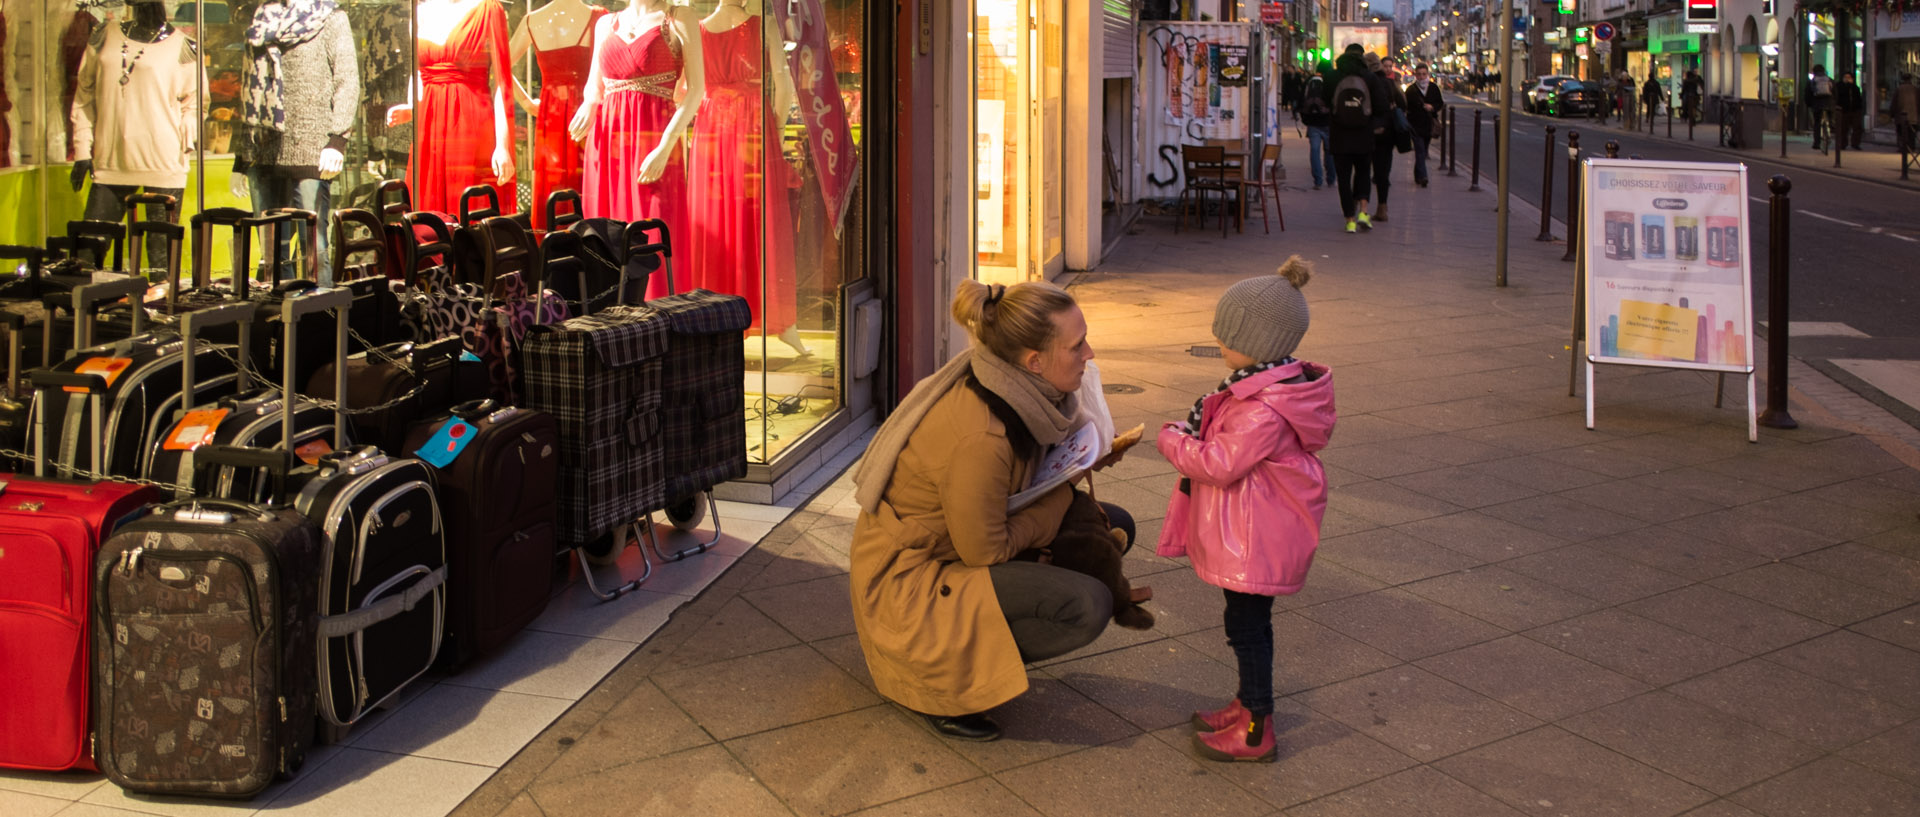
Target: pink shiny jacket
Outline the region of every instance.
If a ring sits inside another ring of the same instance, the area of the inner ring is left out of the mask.
[[[1156,440],[1157,448],[1188,482],[1190,492],[1174,491],[1156,550],[1163,557],[1187,556],[1201,579],[1218,587],[1260,595],[1291,595],[1302,588],[1317,546],[1328,493],[1324,469],[1315,452],[1325,448],[1335,424],[1335,401],[1330,369],[1317,363],[1295,362],[1246,378],[1205,399],[1198,436],[1188,436],[1177,422],[1164,425]],[[1305,371],[1315,374],[1312,381],[1285,383]]]

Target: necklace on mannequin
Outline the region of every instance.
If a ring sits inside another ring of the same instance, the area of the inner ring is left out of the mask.
[[[118,81],[120,85],[124,86],[130,83],[132,72],[145,52],[144,46],[129,59],[128,54],[129,50],[127,42],[123,40],[121,44],[121,57],[122,73]]]

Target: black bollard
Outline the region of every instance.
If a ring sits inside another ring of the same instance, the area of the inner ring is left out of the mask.
[[[1548,124],[1545,128],[1545,146],[1543,168],[1543,187],[1541,199],[1541,215],[1540,232],[1536,239],[1538,241],[1551,241],[1553,237],[1550,226],[1552,205],[1552,193],[1554,169],[1554,157],[1556,142],[1556,127]]]
[[[1607,140],[1604,144],[1606,158],[1613,159],[1618,159],[1620,146],[1617,140]]]
[[[1768,299],[1769,316],[1767,346],[1768,363],[1767,405],[1758,422],[1770,428],[1787,429],[1797,428],[1797,423],[1788,412],[1788,376],[1787,372],[1789,348],[1788,271],[1790,244],[1790,199],[1791,181],[1784,175],[1774,175],[1767,183],[1772,194],[1770,204],[1770,253]]]
[[[1446,109],[1447,121],[1447,172],[1450,177],[1457,177],[1457,114],[1455,109],[1451,106]]]
[[[1910,158],[1909,141],[1914,128],[1920,127],[1920,123],[1911,123],[1904,128],[1896,127],[1896,139],[1900,142],[1901,160],[1901,180],[1909,180],[1909,168]]]
[[[1567,187],[1567,232],[1566,251],[1561,261],[1572,262],[1576,260],[1576,250],[1579,243],[1582,230],[1582,221],[1579,204],[1579,195],[1581,183],[1579,134],[1577,130],[1570,129],[1568,134]]]
[[[1844,135],[1833,136],[1829,135],[1833,143],[1834,165],[1835,169],[1842,167],[1841,158],[1842,149],[1845,139]],[[1833,131],[1837,133],[1842,129],[1833,127]]]
[[[1673,136],[1673,115],[1674,111],[1671,102],[1671,98],[1669,95],[1666,108],[1668,113],[1668,118],[1667,137],[1671,139]]]
[[[1469,191],[1475,192],[1479,191],[1481,143],[1481,128],[1482,110],[1476,109],[1474,113],[1472,160],[1471,169],[1472,176]]]

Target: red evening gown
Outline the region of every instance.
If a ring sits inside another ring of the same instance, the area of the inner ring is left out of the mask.
[[[493,95],[489,72],[505,81],[509,76],[507,18],[498,0],[482,0],[455,26],[443,45],[419,39],[416,45],[422,85],[421,97],[414,106],[415,142],[409,169],[416,206],[421,210],[458,213],[461,192],[470,186],[485,184],[496,189],[503,213],[517,210],[517,198],[511,184],[497,184],[491,165],[495,145]]]
[[[553,191],[570,189],[580,191],[582,184],[583,152],[569,134],[569,125],[580,106],[593,55],[593,31],[600,18],[609,12],[594,5],[580,43],[534,52],[542,83],[535,125],[536,154],[533,158],[533,208],[536,226],[546,230],[546,202]]]
[[[795,271],[793,264],[793,225],[790,210],[790,168],[782,156],[780,139],[764,139],[766,123],[775,121],[764,92],[763,77],[767,70],[787,70],[784,65],[767,66],[761,17],[753,17],[730,30],[703,33],[702,44],[706,97],[694,127],[694,142],[689,164],[691,251],[700,263],[694,285],[747,298],[754,317],[754,330],[777,336],[796,323]]]
[[[673,93],[680,77],[682,57],[663,24],[649,29],[630,42],[618,35],[618,20],[608,20],[599,56],[603,91],[586,150],[582,192],[587,216],[612,218],[627,221],[652,218],[664,219],[672,233],[685,235],[687,205],[683,162],[677,150],[660,178],[649,184],[636,183],[646,158],[661,142],[665,129],[677,109]],[[691,253],[675,252],[676,269],[683,275],[698,270],[698,258]],[[654,276],[648,286],[648,299],[666,294],[664,276]],[[676,280],[680,290],[692,288]]]

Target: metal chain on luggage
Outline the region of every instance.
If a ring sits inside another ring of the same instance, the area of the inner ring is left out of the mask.
[[[177,495],[186,495],[194,493],[194,489],[190,487],[162,481],[108,474],[98,474],[79,467],[49,463],[49,467],[57,474],[100,482],[111,482],[151,487],[171,492]],[[10,449],[0,449],[0,457],[12,458],[22,462],[32,462],[35,458],[27,453]]]
[[[294,395],[326,410],[351,416],[372,414],[394,408],[420,395],[426,389],[426,383],[417,381],[416,386],[393,399],[373,406],[360,408],[339,408],[337,402],[301,394]],[[238,357],[216,346],[210,351],[226,360],[251,381],[268,388],[275,388],[282,384],[259,372],[249,364],[242,364]],[[381,359],[397,363],[406,374],[414,376],[413,370],[398,359],[381,353]],[[357,338],[364,345],[368,345],[365,339],[349,328],[350,337]],[[378,349],[369,345],[370,350]]]

